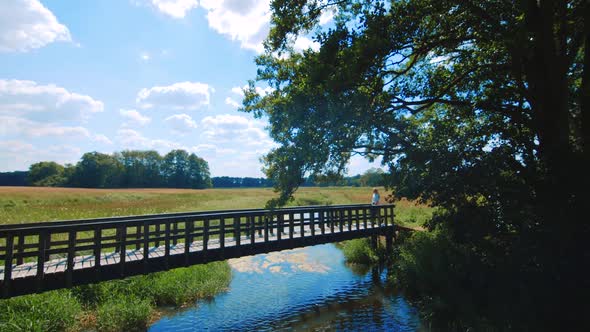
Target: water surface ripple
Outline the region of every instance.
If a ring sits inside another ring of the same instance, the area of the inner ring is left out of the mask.
[[[327,244],[230,260],[233,277],[228,291],[208,300],[198,301],[194,307],[170,312],[150,327],[150,331],[352,331],[415,331],[422,330],[417,312],[401,296],[393,294],[385,285],[385,273],[377,271],[361,271],[347,267],[341,252],[331,244]]]

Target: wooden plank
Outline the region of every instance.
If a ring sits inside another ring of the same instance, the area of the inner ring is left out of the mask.
[[[144,273],[146,273],[147,272],[149,267],[148,263],[149,255],[149,230],[150,226],[149,222],[145,221],[143,227],[144,228],[143,235],[143,265]]]
[[[140,240],[141,236],[141,225],[137,225],[136,228],[135,238],[136,242],[136,250],[140,250],[141,246]]]
[[[264,242],[268,242],[269,240],[269,220],[268,216],[264,216]]]
[[[225,246],[225,218],[221,217],[220,220],[220,226],[219,243],[220,247],[222,250]]]
[[[12,271],[13,255],[13,245],[14,237],[12,233],[8,233],[6,236],[6,242],[4,271],[3,292],[3,297],[6,298],[10,296],[11,290]]]
[[[121,241],[120,248],[120,259],[119,266],[120,264],[119,272],[121,276],[125,276],[125,267],[127,255],[126,245],[127,241],[127,226],[124,226],[120,227],[120,237]]]
[[[203,222],[203,252],[205,252],[206,253],[208,249],[209,235],[209,218],[205,218]]]
[[[72,287],[72,278],[74,267],[75,250],[76,242],[76,238],[77,232],[74,230],[70,230],[68,233],[68,250],[67,255],[66,278],[66,287]]]
[[[277,220],[276,224],[277,230],[277,240],[280,241],[282,237],[283,227],[282,228],[283,222],[283,215],[282,213],[278,213],[277,216]]]
[[[170,222],[168,222],[164,224],[165,230],[164,253],[164,257],[165,257],[164,263],[166,267],[167,269],[169,265],[169,259],[171,252],[171,241],[170,237],[171,233],[171,228],[173,225],[172,226]],[[176,225],[176,222],[174,222],[174,225]],[[155,247],[159,248],[158,246]],[[174,244],[176,244],[175,241]]]
[[[25,235],[21,233],[18,238],[18,246],[17,253],[18,253],[16,265],[22,265],[24,262],[24,257],[23,257],[25,245],[26,237]]]
[[[255,216],[248,216],[249,223],[250,227],[250,242],[251,244],[255,244],[256,239],[254,238],[256,237],[255,230]]]
[[[289,239],[293,239],[294,235],[294,224],[295,222],[294,217],[294,213],[290,212],[292,213],[289,213]]]
[[[310,224],[311,236],[314,237],[315,235],[315,224],[314,226],[315,213],[316,212],[312,211],[310,213]]]
[[[300,220],[300,231],[301,237],[304,237],[305,231],[305,213],[301,212],[300,214],[299,212]]]
[[[49,239],[48,240],[49,235],[46,230],[42,230],[38,237],[38,244],[39,246],[37,262],[36,285],[38,290],[42,289],[43,285],[44,275],[44,268],[46,257],[46,250],[48,245]]]
[[[94,263],[95,273],[99,274],[101,263],[101,245],[102,229],[97,225],[94,230],[94,243],[93,254],[95,259]]]
[[[234,217],[234,237],[236,244],[236,246],[240,246],[241,229],[240,228],[241,221],[239,217]]]
[[[157,223],[155,225],[155,238],[159,238],[160,236],[160,225],[161,224]],[[155,247],[159,247],[159,240],[156,240],[154,244]]]
[[[190,220],[192,221],[186,221],[185,224],[185,237],[184,248],[185,262],[185,266],[189,266],[189,257],[190,249],[192,241],[192,234],[194,226],[194,221]]]

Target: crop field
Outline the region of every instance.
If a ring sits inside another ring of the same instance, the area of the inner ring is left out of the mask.
[[[179,189],[95,189],[36,187],[0,187],[0,224],[24,223],[31,222],[118,216],[179,212],[251,208],[262,208],[268,200],[276,196],[272,189],[266,188],[209,189],[201,190]],[[315,187],[299,189],[290,205],[294,206],[369,203],[372,188],[354,187]],[[396,222],[408,225],[420,225],[432,215],[433,208],[404,200],[395,203]],[[382,198],[387,194],[381,189]]]

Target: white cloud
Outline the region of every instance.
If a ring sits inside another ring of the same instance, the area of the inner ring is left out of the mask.
[[[88,96],[70,92],[64,88],[52,84],[46,85],[41,85],[33,81],[21,80],[4,80],[0,79],[0,115],[20,115],[29,118],[42,121],[52,121],[68,119],[87,118],[91,113],[102,112],[104,108],[103,103]]]
[[[319,18],[319,24],[321,25],[325,25],[331,22],[336,14],[338,13],[337,7],[328,7],[323,10],[322,13]]]
[[[96,135],[91,133],[87,128],[80,126],[64,126],[52,123],[37,122],[22,118],[9,116],[0,116],[0,137],[21,137],[29,139],[40,138],[51,138],[74,139],[85,138],[99,143],[108,144],[112,144],[112,142],[105,136],[101,134]]]
[[[206,84],[197,82],[180,82],[167,86],[157,86],[140,90],[135,101],[143,108],[166,108],[178,110],[195,110],[202,106],[210,104],[210,94],[216,90]]]
[[[147,52],[141,52],[140,55],[140,59],[145,62],[149,61],[151,59],[151,55]]]
[[[240,106],[240,104],[236,101],[229,97],[228,96],[225,100],[225,103],[235,108],[241,107]]]
[[[25,52],[33,49],[40,48],[50,43],[57,41],[71,41],[70,33],[67,27],[59,22],[52,12],[45,7],[37,0],[2,0],[0,3],[0,52]]]
[[[72,127],[68,126],[62,126],[33,121],[26,119],[17,117],[0,115],[0,136],[22,136],[30,138],[51,136],[56,137],[60,136],[75,137],[89,137],[90,133],[86,128],[79,126]]]
[[[116,138],[118,142],[118,146],[120,146],[125,149],[154,149],[161,153],[166,153],[174,149],[183,149],[187,150],[187,148],[177,142],[173,142],[168,140],[160,139],[151,139],[144,136],[139,132],[135,130],[125,128],[118,130]]]
[[[93,138],[94,141],[100,143],[107,145],[112,145],[113,143],[109,138],[102,134],[96,134],[98,135],[94,135]]]
[[[293,45],[294,50],[300,52],[304,50],[306,50],[310,48],[314,51],[318,51],[320,49],[320,45],[319,43],[308,38],[303,36],[299,36],[295,41]]]
[[[192,152],[199,153],[206,156],[217,157],[215,156],[221,155],[234,154],[238,152],[234,149],[230,148],[222,148],[212,144],[200,144],[196,146],[194,146],[191,150]]]
[[[254,50],[259,53],[263,53],[263,47],[262,43],[268,34],[270,25],[270,8],[268,0],[201,0],[200,4],[207,12],[207,18],[210,28],[223,35],[227,36],[232,40],[239,41],[242,48]]]
[[[164,14],[176,19],[181,19],[185,17],[191,10],[198,7],[198,0],[150,0],[152,6]]]
[[[126,110],[128,109],[120,109],[119,113],[123,117],[128,121],[123,125],[136,125],[143,126],[151,122],[151,118],[142,115],[136,110],[132,109]]]
[[[76,163],[79,159],[82,151],[78,148],[70,145],[55,145],[48,148],[43,148],[37,147],[29,143],[17,140],[8,140],[6,141],[0,141],[0,171],[27,170],[31,164],[42,161],[54,161],[61,164],[70,163]]]
[[[198,127],[196,123],[189,115],[185,114],[177,114],[166,118],[165,121],[170,124],[174,131],[181,133],[187,133]]]
[[[244,95],[243,89],[247,88],[249,86],[245,85],[243,88],[239,87],[234,87],[231,89],[231,93],[232,92],[235,94],[239,95],[243,97]]]
[[[205,128],[203,135],[207,141],[226,143],[231,142],[238,146],[260,146],[270,148],[274,143],[263,128],[264,124],[260,121],[251,119],[236,115],[224,114],[225,115],[209,116],[205,117],[201,122],[203,128]]]
[[[270,86],[263,88],[255,85],[255,89],[256,93],[263,97],[272,92],[276,90]],[[231,92],[241,97],[244,97],[244,90],[246,90],[249,88],[247,84],[242,87],[235,87],[231,88]]]

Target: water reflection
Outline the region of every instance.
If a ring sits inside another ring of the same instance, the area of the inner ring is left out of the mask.
[[[402,297],[392,294],[385,284],[385,272],[377,270],[368,271],[357,266],[347,267],[341,252],[331,244],[311,247],[230,260],[233,272],[233,279],[228,292],[220,294],[210,301],[198,301],[195,307],[170,313],[152,326],[151,331],[249,330],[266,331],[288,330],[301,331],[324,331],[328,330],[347,331],[357,330],[374,331],[413,331],[420,330],[420,324],[417,313]]]

